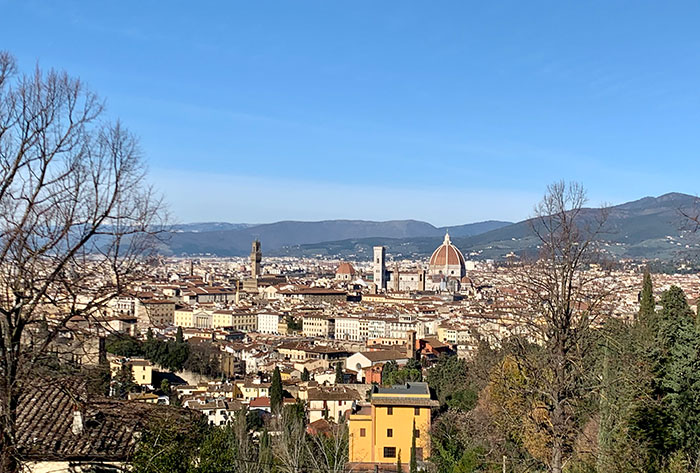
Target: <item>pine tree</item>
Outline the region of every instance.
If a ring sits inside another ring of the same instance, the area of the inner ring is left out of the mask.
[[[179,326],[178,327],[176,335],[176,343],[181,344],[184,342],[184,338],[182,328],[183,327]]]
[[[401,452],[399,449],[397,457],[396,473],[403,473],[402,465],[401,460]]]
[[[309,381],[310,379],[310,374],[307,368],[305,366],[304,368],[301,376],[301,380],[304,381]]]
[[[651,277],[647,268],[644,273],[643,284],[640,300],[639,319],[648,320],[654,315],[655,309],[655,301],[654,297]]]
[[[343,384],[344,382],[344,375],[341,361],[336,364],[335,375],[335,384]]]
[[[275,368],[272,379],[270,390],[270,403],[272,412],[275,413],[279,412],[282,406],[283,398],[283,389],[281,379],[281,375],[278,367]]]
[[[412,430],[412,441],[410,454],[409,473],[417,473],[418,471],[417,467],[416,450],[416,438],[415,431],[416,433],[415,423],[414,419]]]

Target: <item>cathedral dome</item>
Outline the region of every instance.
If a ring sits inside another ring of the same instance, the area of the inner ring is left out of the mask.
[[[350,263],[346,262],[341,262],[338,267],[336,271],[336,274],[350,275],[354,276],[356,273],[354,268]]]
[[[449,233],[446,233],[444,242],[433,253],[430,259],[429,266],[429,270],[430,274],[444,274],[450,276],[464,277],[466,273],[465,262],[464,257],[460,250],[450,242]]]

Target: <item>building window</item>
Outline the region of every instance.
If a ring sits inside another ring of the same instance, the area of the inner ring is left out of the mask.
[[[365,428],[361,428],[360,431],[360,437],[366,437],[366,430]]]
[[[393,437],[393,429],[387,429],[387,437]]]
[[[396,456],[396,448],[394,447],[384,447],[383,451],[384,455],[384,458],[395,458]]]
[[[415,416],[419,416],[420,414],[420,409],[419,407],[415,407],[414,410],[414,414]]]
[[[420,431],[418,429],[414,429],[414,436],[417,440],[418,439],[420,438]]]
[[[391,406],[387,407],[387,415],[393,415],[393,408],[394,407]]]

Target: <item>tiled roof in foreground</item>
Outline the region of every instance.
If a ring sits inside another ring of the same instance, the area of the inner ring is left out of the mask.
[[[125,401],[108,398],[89,398],[85,385],[75,381],[70,382],[50,380],[27,387],[19,402],[17,421],[18,427],[18,441],[20,454],[25,460],[58,461],[128,461],[132,454],[138,437],[149,421],[161,419],[166,422],[182,421],[190,425],[198,414],[182,409],[140,402]]]

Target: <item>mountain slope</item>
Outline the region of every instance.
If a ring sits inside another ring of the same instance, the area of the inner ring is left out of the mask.
[[[285,247],[349,239],[380,238],[406,239],[431,236],[442,237],[446,229],[457,236],[470,236],[509,224],[509,222],[488,221],[450,227],[437,228],[428,223],[414,220],[401,220],[380,222],[357,220],[329,220],[316,222],[285,221],[268,224],[252,225],[231,229],[217,229],[224,225],[243,225],[241,224],[190,224],[190,232],[187,225],[177,227],[166,243],[167,251],[173,254],[194,254],[209,253],[221,256],[240,256],[248,254],[253,239],[260,239],[265,253]]]
[[[670,193],[657,197],[647,197],[634,201],[610,207],[609,213],[602,237],[610,254],[620,257],[654,259],[652,258],[669,259],[699,255],[700,251],[696,238],[683,231],[685,222],[680,209],[694,209],[697,199],[689,194]],[[390,256],[415,258],[428,256],[441,242],[441,237],[421,237],[408,239],[354,239],[284,248],[278,253],[290,255],[321,255],[362,259],[370,257],[372,245],[385,245]],[[533,233],[530,219],[477,234],[464,236],[453,235],[453,242],[469,257],[477,259],[493,258],[500,259],[510,252],[521,253],[535,250],[538,244]],[[583,213],[585,219],[592,219],[600,216],[600,209],[585,209]]]

